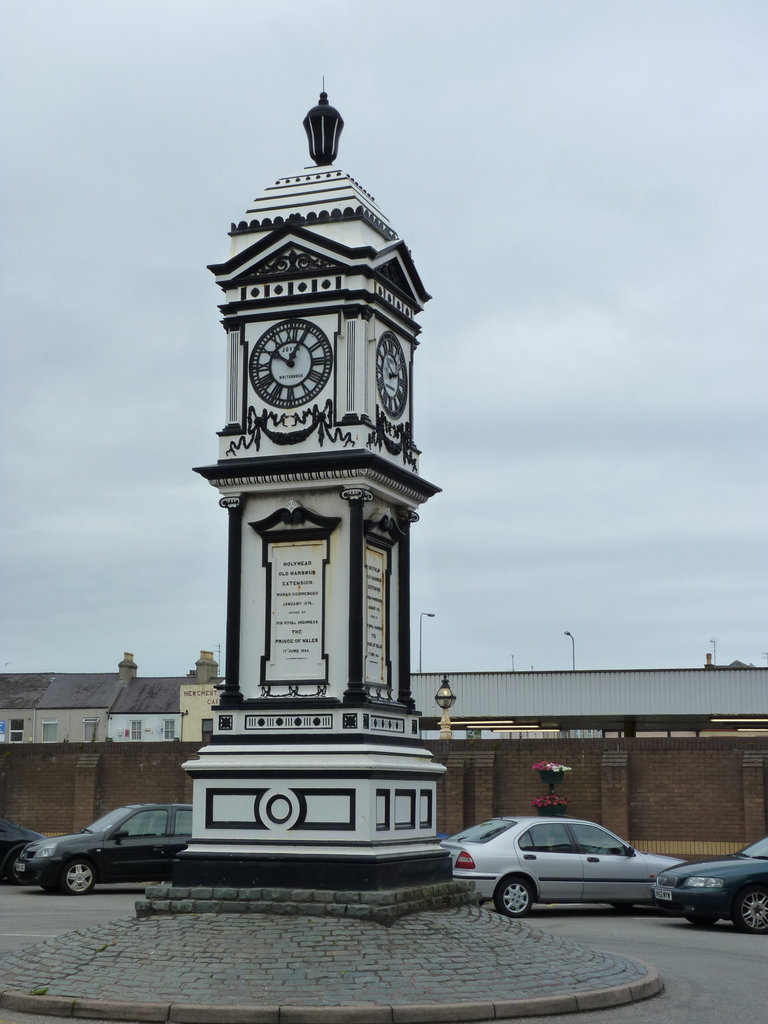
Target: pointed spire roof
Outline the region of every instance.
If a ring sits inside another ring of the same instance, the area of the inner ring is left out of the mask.
[[[278,179],[253,200],[243,219],[231,225],[232,247],[230,258],[252,245],[254,234],[268,233],[287,224],[306,227],[311,230],[334,237],[349,245],[372,245],[377,249],[399,239],[397,233],[374,199],[357,181],[344,171],[331,166],[337,154],[339,137],[344,123],[338,111],[328,103],[327,93],[322,91],[319,103],[308,112],[303,122],[315,166],[304,167],[298,172]]]

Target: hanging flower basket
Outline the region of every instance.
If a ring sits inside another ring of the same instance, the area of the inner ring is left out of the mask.
[[[544,806],[536,808],[539,816],[566,816],[567,807],[564,805],[556,805],[552,806]]]
[[[555,795],[553,792],[546,795],[534,798],[530,801],[531,805],[535,807],[539,816],[564,816],[567,811],[567,806],[570,801],[568,797]]]
[[[550,762],[539,762],[531,766],[532,771],[537,771],[542,782],[550,784],[558,784],[562,782],[566,772],[571,771],[570,767],[561,764]]]

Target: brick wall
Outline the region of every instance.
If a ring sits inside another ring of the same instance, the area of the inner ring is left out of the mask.
[[[529,766],[542,759],[560,762],[572,767],[559,791],[570,797],[569,814],[600,822],[642,848],[688,856],[724,854],[768,833],[768,739],[720,738],[475,741],[434,741],[426,744],[448,769],[439,782],[436,802],[438,831],[452,833],[492,815],[533,813],[529,800],[548,791]],[[180,765],[197,751],[200,743],[169,743],[19,744],[0,749],[0,816],[51,835],[75,830],[123,803],[161,801],[191,802],[192,784]]]
[[[493,815],[536,813],[529,800],[549,791],[529,766],[544,759],[571,767],[557,791],[570,798],[568,814],[602,823],[616,833],[644,849],[690,857],[726,854],[768,833],[768,739],[725,737],[700,739],[693,738],[601,739],[442,741],[427,744],[447,770],[439,784],[437,798],[438,830],[449,833]]]
[[[192,782],[180,765],[199,749],[199,742],[177,743],[149,743],[29,744],[9,746],[0,752],[0,816],[46,834],[58,834],[75,831],[118,805],[139,802],[191,802]]]

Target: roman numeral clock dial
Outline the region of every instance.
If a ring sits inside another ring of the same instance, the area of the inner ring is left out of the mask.
[[[268,329],[255,344],[250,357],[249,369],[251,381],[255,391],[265,403],[280,408],[293,408],[307,403],[317,396],[327,383],[332,370],[333,356],[328,338],[318,326],[306,320],[292,320],[282,322]]]
[[[399,418],[404,412],[408,394],[408,369],[401,345],[393,333],[387,331],[380,337],[376,351],[376,379],[378,392],[383,408],[392,419]]]

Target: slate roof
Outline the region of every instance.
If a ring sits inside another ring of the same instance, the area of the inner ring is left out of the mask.
[[[110,709],[110,714],[178,714],[180,710],[180,686],[184,679],[179,677],[136,677],[121,688],[114,703]]]
[[[50,678],[50,684],[37,704],[38,709],[66,708],[71,709],[83,708],[110,707],[121,686],[118,674],[114,673],[55,673]]]
[[[118,673],[0,673],[0,708],[11,709],[36,708],[42,710],[103,708],[115,713],[158,714],[178,714],[180,710],[180,686],[188,677],[134,677],[128,684],[121,684]]]
[[[42,673],[0,673],[0,707],[7,709],[22,709],[35,707],[49,685],[53,675],[52,671]]]

